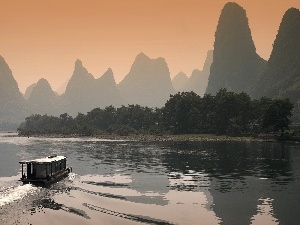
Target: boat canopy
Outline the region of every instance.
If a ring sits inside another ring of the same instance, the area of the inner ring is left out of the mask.
[[[66,157],[65,156],[61,156],[53,155],[55,156],[50,156],[43,158],[42,158],[31,160],[20,161],[19,163],[22,164],[31,164],[29,163],[38,164],[46,164],[54,162],[59,161],[66,159]]]

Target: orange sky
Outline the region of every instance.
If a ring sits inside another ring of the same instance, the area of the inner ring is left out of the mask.
[[[207,51],[213,47],[214,35],[221,9],[227,1],[223,0],[109,0],[105,1],[95,0],[0,0],[0,53],[6,60],[12,70],[22,92],[31,84],[38,81],[42,77],[47,79],[54,90],[71,77],[76,59],[81,59],[85,67],[97,78],[103,74],[110,66],[113,70],[116,81],[120,82],[128,72],[137,54],[142,51],[151,58],[164,57],[169,65],[171,77],[182,71],[189,76],[194,68],[202,69]],[[268,59],[280,22],[285,11],[291,7],[300,8],[300,0],[237,0],[236,2],[246,10],[257,51],[263,58]]]

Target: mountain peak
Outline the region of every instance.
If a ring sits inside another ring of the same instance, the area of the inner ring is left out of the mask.
[[[195,75],[196,74],[198,74],[202,72],[198,69],[194,69],[192,72],[191,77]]]
[[[85,92],[86,90],[91,84],[95,80],[92,74],[91,75],[83,65],[81,61],[77,59],[75,63],[75,67],[71,78],[68,83],[66,89],[65,94],[71,96],[78,92]]]
[[[299,65],[300,53],[300,32],[299,34],[300,26],[300,13],[299,9],[293,8],[289,8],[285,13],[283,17],[275,40],[273,45],[273,49],[269,59],[267,63],[267,67],[261,77],[258,85],[255,92],[257,97],[263,96],[274,97],[287,97],[296,102],[299,100],[300,92],[300,69]]]
[[[126,98],[128,100],[128,104],[139,104],[144,106],[157,107],[161,107],[169,97],[169,95],[175,93],[171,82],[169,69],[165,59],[161,58],[151,59],[143,53],[139,53],[133,63],[129,72],[122,81],[118,85],[122,93]]]
[[[261,72],[265,66],[265,61],[256,53],[256,49],[252,37],[246,12],[243,8],[236,3],[231,2],[226,4],[222,10],[215,34],[213,61],[210,70],[208,85],[206,92],[214,94],[221,88],[226,88],[231,91],[238,92],[245,92],[249,93]]]
[[[83,64],[81,60],[77,59],[75,62],[75,65],[73,74],[71,80],[72,78],[79,79],[94,79],[93,75],[89,73],[87,69],[83,66]]]
[[[42,78],[41,78],[33,88],[32,87],[31,93],[28,99],[28,102],[31,108],[38,111],[38,112],[43,114],[48,113],[52,114],[55,113],[54,106],[57,96],[57,95],[52,89],[49,83],[46,79]]]
[[[37,85],[41,86],[40,85],[46,86],[50,86],[51,87],[49,83],[45,78],[43,78],[39,79],[39,81],[37,83]]]
[[[21,122],[21,118],[26,115],[25,107],[24,103],[25,103],[24,99],[20,91],[19,90],[18,85],[16,81],[13,76],[12,72],[5,60],[1,55],[0,58],[0,112],[0,124],[8,123],[12,122],[13,124]]]
[[[29,99],[33,89],[33,88],[38,84],[34,83],[32,84],[26,88],[25,95],[24,93],[24,97],[27,101]]]
[[[20,94],[17,82],[14,78],[12,72],[10,68],[3,57],[1,55],[0,57],[0,81],[1,79],[0,86],[0,98],[7,94],[10,95],[14,96],[17,98],[18,98],[22,97],[21,92]]]
[[[139,61],[150,60],[150,59],[145,53],[141,52],[136,56],[135,61]]]
[[[114,77],[113,72],[111,68],[108,68],[106,72],[99,78],[97,80],[103,84],[107,86],[115,86],[116,84]]]
[[[292,7],[288,9],[285,13],[285,15],[288,14],[298,14],[299,13],[299,9]]]
[[[173,87],[176,91],[180,91],[180,92],[185,90],[186,85],[189,79],[186,74],[181,71],[182,72],[180,72],[172,79],[172,83]]]
[[[105,74],[112,76],[110,75],[113,75],[113,72],[111,68],[106,69],[108,70],[102,75],[106,75]]]
[[[75,61],[75,68],[78,67],[83,67],[82,61],[78,59]]]
[[[241,6],[235,2],[229,2],[225,4],[223,8],[223,12],[225,10],[233,10],[240,9],[244,10],[242,6]]]
[[[224,34],[231,35],[233,39],[234,36],[241,37],[247,37],[247,39],[252,39],[251,35],[251,32],[248,24],[248,20],[245,9],[236,3],[232,2],[228,2],[230,3],[225,4],[221,12],[217,28],[216,35],[220,34]],[[250,41],[253,42],[252,40]]]
[[[187,77],[187,76],[184,72],[180,71],[175,77],[177,76],[180,77]]]
[[[53,90],[52,90],[51,86],[48,81],[44,78],[42,78],[36,83],[37,84],[33,87],[32,92],[30,96],[30,99],[35,95],[36,98],[40,98],[41,93],[48,95],[53,95],[53,96],[55,95]]]
[[[17,83],[14,78],[12,74],[12,72],[10,68],[3,57],[0,54],[0,78],[2,83],[3,81],[3,79],[11,84],[11,85],[16,86],[17,86]]]
[[[289,8],[285,13],[282,19],[282,21],[280,25],[280,29],[283,30],[287,29],[292,30],[292,28],[298,26],[299,23],[300,13],[299,9],[295,8]]]

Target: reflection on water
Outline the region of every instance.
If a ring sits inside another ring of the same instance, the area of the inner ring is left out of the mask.
[[[300,145],[283,145],[276,143],[250,142],[164,142],[148,143],[86,139],[58,138],[54,139],[38,138],[0,137],[0,152],[5,159],[1,157],[0,172],[0,207],[0,223],[7,224],[18,223],[22,224],[27,223],[37,224],[42,218],[48,224],[112,224],[218,224],[226,225],[263,224],[297,224],[300,219],[300,195],[299,191],[300,177]],[[66,155],[75,173],[48,189],[40,188],[25,190],[25,186],[21,186],[16,177],[20,171],[18,164],[18,160],[37,158],[53,154]],[[10,193],[18,198],[7,197]]]
[[[257,213],[252,219],[252,223],[257,224],[266,224],[275,225],[279,224],[277,219],[275,219],[273,215],[273,207],[272,205],[273,199],[266,198],[266,199],[261,198],[261,199],[258,200]]]

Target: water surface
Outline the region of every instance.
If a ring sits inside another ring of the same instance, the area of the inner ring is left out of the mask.
[[[0,224],[136,224],[191,224],[200,225],[217,224],[240,225],[257,224],[270,225],[277,224],[298,225],[300,220],[300,145],[290,144],[255,142],[139,142],[120,140],[116,141],[82,138],[28,138],[2,135],[0,135]],[[67,178],[48,188],[35,187],[31,185],[22,185],[18,180],[20,176],[20,169],[18,161],[48,156],[53,154],[64,155],[68,157],[68,164],[73,167],[73,173]]]

